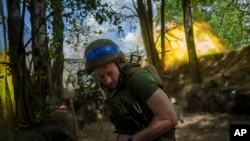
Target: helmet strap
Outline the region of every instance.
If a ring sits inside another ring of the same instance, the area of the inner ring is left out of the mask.
[[[115,62],[116,65],[119,71],[118,85],[117,86],[119,85],[123,77],[123,72],[121,66],[122,64],[118,62]]]

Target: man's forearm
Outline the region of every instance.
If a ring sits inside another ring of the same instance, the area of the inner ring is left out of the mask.
[[[150,141],[156,138],[161,136],[168,131],[176,126],[177,123],[173,119],[169,118],[163,119],[157,119],[155,118],[149,125],[149,126],[138,132],[134,135],[133,136],[133,141]]]

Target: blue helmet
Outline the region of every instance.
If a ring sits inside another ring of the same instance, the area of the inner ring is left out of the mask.
[[[112,41],[108,39],[99,39],[92,42],[86,47],[84,55],[85,63],[85,68],[88,74],[90,74],[95,68],[108,63],[113,62],[121,63],[125,62],[125,56],[123,53],[116,44]]]

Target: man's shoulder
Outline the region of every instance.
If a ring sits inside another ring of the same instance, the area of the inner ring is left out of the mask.
[[[127,79],[126,80],[139,82],[144,81],[156,81],[160,83],[162,83],[162,81],[157,70],[154,66],[149,64],[150,65],[141,66],[140,64],[136,63],[129,63],[125,65],[121,68],[123,75],[123,79]]]
[[[124,65],[121,69],[121,70],[123,77],[124,78],[134,76],[132,75],[137,74],[142,71],[143,71],[143,69],[140,64],[136,63],[128,63]]]

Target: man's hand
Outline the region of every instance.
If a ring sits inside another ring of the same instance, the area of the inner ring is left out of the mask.
[[[129,138],[130,139],[131,139],[131,136],[126,134],[119,134],[117,137],[117,141],[129,141]],[[130,141],[132,141],[134,140],[130,140]]]

